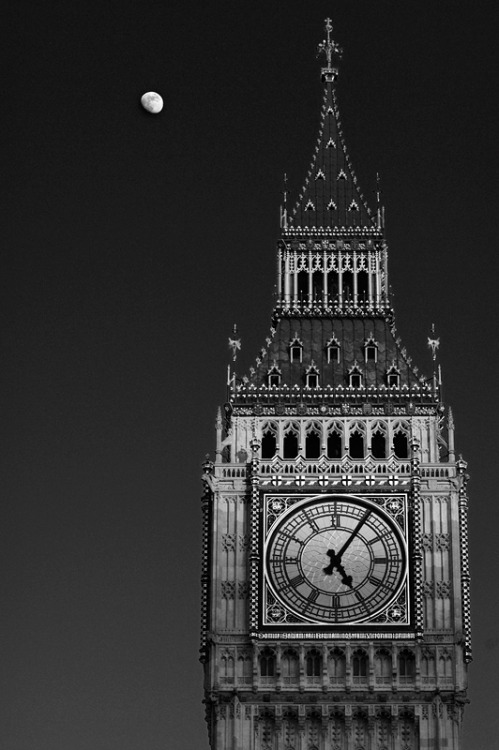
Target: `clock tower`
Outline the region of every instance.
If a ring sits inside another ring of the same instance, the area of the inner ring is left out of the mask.
[[[466,463],[455,455],[453,413],[443,404],[437,366],[429,377],[419,371],[397,334],[389,296],[388,255],[382,209],[369,209],[353,171],[342,134],[335,92],[339,51],[327,19],[325,40],[318,46],[326,62],[322,70],[324,96],[314,157],[295,206],[281,210],[281,232],[277,247],[277,295],[268,336],[249,372],[241,378],[230,369],[227,402],[218,415],[215,459],[204,462],[202,656],[205,679],[205,700],[210,746],[214,750],[459,750],[470,646]],[[427,340],[435,362],[438,339],[433,335]],[[236,332],[230,342],[235,357],[239,344]]]

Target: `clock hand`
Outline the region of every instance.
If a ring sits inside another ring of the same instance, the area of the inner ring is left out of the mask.
[[[354,539],[358,534],[360,530],[367,520],[371,513],[368,509],[355,528],[351,535],[343,545],[337,554],[337,558],[338,558],[340,562],[343,555]]]
[[[331,563],[322,570],[330,576],[336,568],[342,577],[342,583],[352,588],[352,576],[347,575],[342,563],[342,557],[343,555],[359,532],[362,527],[367,520],[371,512],[370,510],[367,510],[359,522],[350,536],[337,553],[333,550],[328,550],[327,555],[330,557]]]
[[[329,565],[323,568],[323,571],[327,574],[331,576],[335,568],[339,572],[342,577],[341,582],[346,585],[352,588],[352,576],[347,575],[343,566],[341,563],[341,558],[339,555],[335,554],[334,550],[328,550],[327,554],[330,558],[331,561]]]

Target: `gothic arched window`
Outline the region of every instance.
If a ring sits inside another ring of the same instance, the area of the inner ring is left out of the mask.
[[[340,648],[335,648],[329,653],[328,668],[330,682],[336,684],[344,681],[346,672],[346,662],[344,653]]]
[[[364,270],[360,270],[357,274],[357,287],[358,299],[361,301],[365,301],[368,297],[368,273]]]
[[[365,341],[364,346],[364,359],[366,363],[370,361],[377,362],[378,344],[374,339],[372,335],[368,340]]]
[[[299,362],[300,363],[302,362],[303,344],[299,338],[296,335],[295,338],[290,342],[289,347],[290,361],[293,363]],[[302,275],[304,276],[304,274],[299,274]]]
[[[313,363],[307,368],[306,375],[306,386],[310,388],[315,388],[319,386],[319,372]]]
[[[388,370],[386,374],[387,382],[388,387],[399,387],[400,383],[400,371],[396,367],[394,363]]]
[[[382,459],[386,457],[386,427],[381,423],[376,423],[373,427],[373,431],[371,434],[371,452],[374,458]]]
[[[334,336],[326,343],[327,359],[327,363],[339,363],[340,359],[340,345]]]
[[[292,649],[287,649],[282,653],[281,660],[281,673],[284,684],[290,684],[297,681],[299,676],[299,658],[297,653]]]
[[[399,679],[401,683],[408,683],[413,681],[415,673],[415,657],[413,652],[408,649],[404,649],[399,653],[398,660],[398,665]]]
[[[275,677],[275,656],[272,650],[268,648],[266,648],[261,651],[259,662],[260,660],[260,675],[263,677]]]
[[[278,367],[274,363],[274,365],[269,371],[267,375],[267,382],[269,387],[276,387],[280,386],[282,374]]]
[[[314,271],[312,277],[312,281],[313,299],[321,299],[323,290],[324,280],[324,276],[322,271]]]
[[[263,427],[261,447],[261,451],[262,459],[270,459],[274,457],[277,451],[277,425],[274,423],[268,423]]]
[[[353,296],[353,273],[350,271],[344,271],[342,275],[342,295],[345,300],[350,300]]]
[[[244,684],[250,684],[252,681],[252,659],[250,653],[247,651],[243,651],[238,655],[237,666],[237,672],[238,682]]]
[[[341,427],[335,424],[330,430],[328,434],[327,441],[327,457],[331,459],[336,459],[341,458],[342,454],[342,438]]]
[[[297,457],[299,448],[298,433],[298,427],[293,423],[288,425],[284,428],[283,451],[283,457],[286,459],[293,459]]]
[[[305,454],[306,458],[311,459],[319,458],[321,451],[321,428],[319,424],[314,423],[306,428],[305,447]]]
[[[351,458],[358,459],[363,459],[365,456],[365,435],[363,427],[357,423],[358,424],[352,425],[349,438],[349,454]]]
[[[427,649],[422,652],[421,661],[421,675],[423,684],[427,684],[435,682],[435,657],[433,652]]]
[[[349,386],[354,388],[358,388],[362,387],[363,382],[363,378],[362,373],[358,366],[354,365],[349,372]]]
[[[297,286],[298,298],[300,302],[306,302],[307,299],[308,301],[309,281],[308,271],[300,271],[297,275]],[[301,359],[297,360],[292,359],[292,361],[301,361]]]
[[[366,682],[368,673],[368,657],[366,652],[361,649],[358,649],[352,653],[352,670],[354,683]]]
[[[392,677],[392,660],[391,653],[385,649],[381,649],[376,652],[374,665],[376,681],[379,684],[390,684]]]
[[[321,677],[322,658],[320,653],[317,649],[313,649],[308,651],[305,658],[305,672],[307,677]]]
[[[408,458],[409,453],[408,438],[407,433],[399,427],[395,432],[393,438],[393,446],[394,452],[396,457],[401,459]]]

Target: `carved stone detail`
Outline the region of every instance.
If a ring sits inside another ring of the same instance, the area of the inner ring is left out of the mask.
[[[234,534],[224,534],[222,537],[222,547],[224,551],[231,551],[235,550],[236,538]]]
[[[227,599],[234,599],[235,593],[235,581],[230,581],[226,580],[221,582],[222,598]]]

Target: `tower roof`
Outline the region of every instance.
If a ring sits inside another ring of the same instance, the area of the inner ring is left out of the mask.
[[[341,129],[341,124],[334,86],[339,70],[333,66],[333,55],[340,56],[341,50],[331,38],[332,27],[329,18],[326,22],[327,39],[319,45],[319,53],[325,53],[328,65],[322,69],[322,79],[325,85],[319,132],[311,164],[297,201],[285,221],[284,234],[294,235],[333,234],[377,234],[381,231],[378,223],[367,204],[361,192],[349,158]]]

